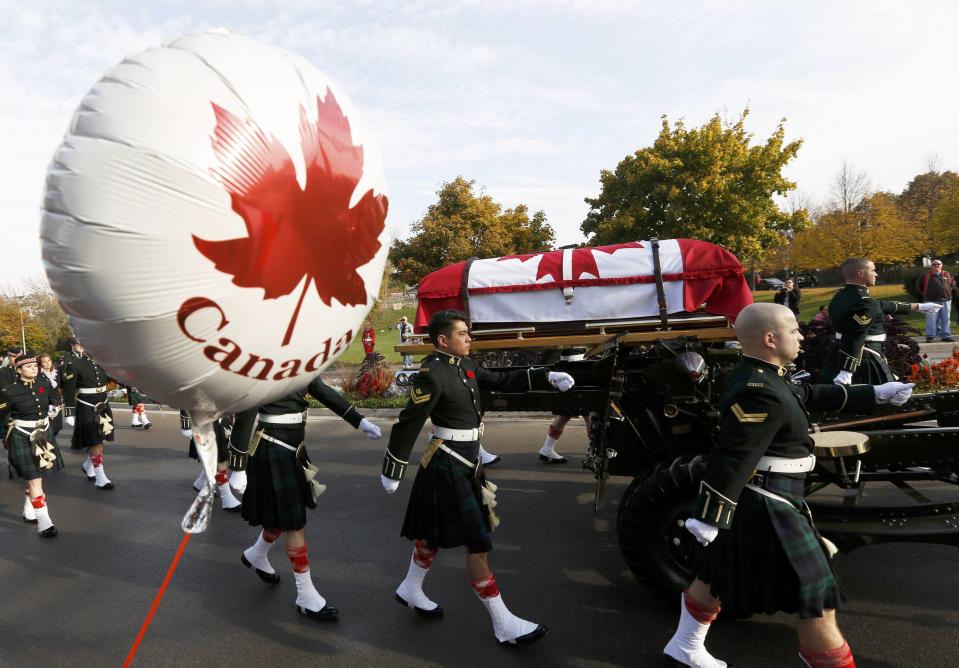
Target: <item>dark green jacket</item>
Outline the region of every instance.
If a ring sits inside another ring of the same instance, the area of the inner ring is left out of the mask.
[[[474,429],[479,427],[484,412],[480,402],[480,388],[513,392],[550,389],[548,368],[534,368],[506,371],[489,370],[468,359],[435,351],[425,358],[414,380],[409,400],[392,429],[383,467],[383,474],[394,480],[401,480],[419,433],[428,417],[437,426],[455,429]]]
[[[884,334],[884,314],[905,314],[911,312],[912,304],[890,301],[881,301],[870,298],[866,286],[847,284],[832,298],[828,308],[829,318],[837,334],[841,336],[833,348],[833,355],[839,354],[839,370],[855,372],[860,365],[867,336]],[[881,343],[877,342],[869,347],[881,352]]]
[[[806,457],[813,452],[813,442],[809,434],[808,411],[847,411],[861,414],[870,412],[875,403],[875,393],[872,385],[797,385],[789,381],[784,368],[745,355],[741,362],[730,374],[720,400],[720,430],[715,447],[710,452],[707,466],[692,517],[721,528],[729,528],[740,495],[762,455],[796,459]]]

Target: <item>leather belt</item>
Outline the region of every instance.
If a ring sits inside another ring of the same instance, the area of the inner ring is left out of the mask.
[[[438,438],[448,441],[464,442],[477,441],[483,436],[484,426],[481,422],[480,427],[473,429],[455,429],[433,425],[433,435]]]
[[[882,342],[886,341],[886,335],[884,332],[883,334],[869,335],[865,336],[865,341],[869,341]],[[835,336],[836,340],[841,340],[843,337],[841,333],[836,333]]]
[[[88,388],[78,388],[77,391],[78,394],[95,394],[102,393],[107,391],[107,386],[100,386],[102,387]]]
[[[769,472],[776,473],[799,473],[811,471],[815,468],[816,460],[815,454],[802,458],[790,458],[762,456],[754,468],[756,472],[761,473]]]
[[[299,424],[305,422],[305,413],[267,414],[259,413],[257,417],[259,422],[270,424]]]
[[[477,469],[479,462],[474,463],[454,451],[444,444],[442,444],[437,447],[447,453],[451,457],[455,459],[464,465],[472,469]]]
[[[292,452],[296,453],[299,449],[279,439],[277,439],[266,434],[261,432],[260,434],[260,438],[280,446]]]
[[[18,427],[27,428],[46,428],[49,424],[47,417],[42,419],[33,421],[27,420],[22,420],[14,419],[13,424]]]

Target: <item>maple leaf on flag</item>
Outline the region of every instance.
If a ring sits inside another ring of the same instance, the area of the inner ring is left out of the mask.
[[[329,87],[323,100],[317,95],[317,119],[311,122],[301,104],[299,126],[301,146],[306,167],[305,187],[299,188],[292,159],[279,141],[263,132],[253,120],[241,118],[212,102],[216,123],[211,141],[220,164],[211,171],[230,193],[232,209],[245,220],[248,237],[214,242],[193,236],[195,246],[220,271],[232,275],[237,286],[263,288],[265,300],[289,295],[306,276],[304,285],[283,340],[284,347],[290,342],[298,313],[312,281],[322,302],[330,306],[333,297],[345,305],[367,304],[366,285],[356,269],[372,260],[381,245],[378,238],[384,229],[388,206],[387,198],[368,190],[353,207],[348,206],[363,172],[363,147],[353,145],[350,125]]]
[[[600,247],[571,249],[571,275],[570,280],[578,280],[585,272],[599,278],[599,270],[593,253],[597,251],[612,254],[623,248],[644,248],[640,242],[627,242]],[[541,259],[537,267],[536,281],[546,276],[551,276],[554,281],[563,281],[563,259],[565,250],[558,250],[539,254],[537,253],[531,254],[513,255],[500,257],[499,261],[511,259],[519,259],[522,263],[537,255],[541,255]]]

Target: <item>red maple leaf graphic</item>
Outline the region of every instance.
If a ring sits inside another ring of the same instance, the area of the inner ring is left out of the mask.
[[[251,119],[242,119],[212,102],[217,123],[211,141],[220,165],[211,171],[230,193],[233,210],[245,220],[248,237],[214,242],[193,236],[195,247],[221,271],[232,275],[234,285],[265,289],[264,299],[274,299],[291,293],[305,276],[303,290],[291,318],[282,345],[289,344],[302,302],[312,280],[322,301],[329,306],[333,297],[345,305],[367,304],[366,286],[356,269],[372,259],[381,246],[377,238],[383,232],[388,206],[387,198],[368,190],[352,209],[349,203],[363,172],[363,147],[353,145],[350,124],[329,88],[323,100],[317,95],[317,121],[311,122],[300,105],[300,140],[306,167],[305,188],[299,188],[291,158],[280,142],[264,133]]]
[[[571,280],[578,280],[585,272],[599,278],[599,272],[593,252],[597,251],[612,254],[623,248],[643,248],[642,244],[638,242],[627,242],[603,247],[572,249],[572,271]],[[555,282],[563,280],[563,259],[564,249],[540,254],[539,253],[504,256],[497,259],[501,261],[511,259],[518,259],[524,262],[538,255],[542,256],[537,269],[537,274],[534,280],[538,280],[543,277],[551,276]]]

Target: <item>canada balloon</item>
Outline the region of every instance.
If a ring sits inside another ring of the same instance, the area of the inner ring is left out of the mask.
[[[324,74],[300,57],[234,34],[215,32],[187,36],[129,57],[104,76],[82,100],[48,171],[41,236],[44,263],[49,281],[85,348],[116,378],[172,406],[218,414],[259,405],[304,386],[349,346],[377,296],[389,246],[385,224],[388,202],[379,154],[347,95]]]

